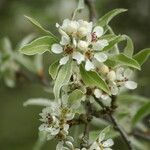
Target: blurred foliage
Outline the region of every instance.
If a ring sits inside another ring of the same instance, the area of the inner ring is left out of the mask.
[[[1,119],[0,124],[0,149],[9,150],[31,150],[38,136],[38,132],[37,132],[39,123],[37,114],[42,110],[38,108],[31,107],[27,109],[23,107],[23,102],[27,99],[31,97],[49,97],[48,93],[44,92],[43,88],[40,84],[34,83],[30,83],[29,81],[19,82],[14,89],[7,88],[1,80],[0,83],[0,115]],[[18,42],[27,35],[35,31],[30,23],[25,19],[24,15],[30,16],[34,18],[40,22],[45,28],[56,33],[55,24],[57,22],[59,22],[65,18],[71,16],[72,11],[76,6],[76,0],[0,0],[0,38],[9,37],[12,42],[12,49],[15,49]],[[135,53],[142,49],[150,46],[149,38],[150,32],[150,1],[148,0],[97,0],[96,3],[97,12],[99,17],[111,10],[115,8],[125,8],[129,11],[115,18],[111,24],[116,33],[126,34],[131,37],[135,45]],[[143,66],[143,70],[137,75],[139,86],[136,92],[145,96],[150,96],[149,90],[150,80],[150,71],[149,66],[150,60]],[[49,77],[47,72],[49,64],[56,58],[50,58],[50,55],[44,55],[44,70],[47,76]],[[47,143],[43,149],[54,149],[51,144],[52,143]],[[86,9],[82,14],[87,20],[88,11]],[[121,141],[117,142],[122,145],[124,144]],[[118,145],[115,150],[120,149]]]

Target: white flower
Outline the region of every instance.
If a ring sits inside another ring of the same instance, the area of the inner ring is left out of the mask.
[[[104,100],[108,99],[109,97],[109,95],[105,93],[104,93],[100,90],[99,89],[95,89],[94,92],[94,94],[96,98],[100,98]]]
[[[114,145],[114,143],[112,139],[109,139],[105,140],[105,134],[104,133],[100,133],[100,134],[97,140],[93,143],[89,149],[90,150],[112,150],[110,147]]]
[[[121,67],[117,69],[116,72],[116,77],[118,81],[118,85],[120,86],[124,86],[128,89],[134,90],[133,89],[137,88],[137,83],[133,81],[130,81],[129,77],[130,79],[131,75],[132,77],[133,71],[129,69],[130,68],[125,69]]]

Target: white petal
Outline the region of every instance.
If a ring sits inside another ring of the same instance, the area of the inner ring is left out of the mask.
[[[87,59],[85,64],[85,68],[88,72],[89,71],[95,68],[92,62]]]
[[[79,65],[82,61],[84,61],[84,55],[83,55],[79,52],[74,52],[72,58],[76,60]]]
[[[114,143],[112,139],[110,139],[106,140],[104,143],[103,141],[103,146],[106,147],[112,147],[110,146],[114,145]]]
[[[73,46],[76,47],[77,47],[77,42],[75,38],[73,38]]]
[[[92,38],[91,33],[89,33],[86,38],[86,39],[89,44],[92,40]]]
[[[53,53],[58,54],[63,52],[63,49],[60,44],[53,44],[51,50]]]
[[[102,40],[100,40],[94,43],[93,44],[93,49],[96,50],[101,50],[105,47],[108,46],[108,41],[104,39]]]
[[[128,69],[125,69],[124,73],[124,77],[128,78],[132,76],[133,72],[131,69],[127,68]]]
[[[64,56],[66,57],[61,58],[59,62],[61,66],[62,65],[63,65],[67,63],[69,59],[69,56]]]
[[[106,133],[102,132],[99,134],[98,141],[100,144],[105,138],[105,134]]]
[[[116,79],[119,80],[123,80],[124,78],[124,74],[123,76],[124,72],[124,68],[120,67],[118,69],[117,67],[116,74]]]
[[[101,150],[97,142],[94,142],[89,149],[90,150]]]
[[[66,45],[70,43],[70,39],[68,35],[66,36],[62,36],[60,43],[62,45]]]
[[[107,60],[108,56],[104,53],[97,53],[93,56],[100,62],[105,62]]]
[[[126,81],[125,83],[125,87],[132,90],[132,89],[136,89],[137,87],[137,83],[133,81]]]
[[[96,26],[93,31],[94,32],[96,33],[97,37],[101,37],[103,35],[104,31],[104,29],[100,26]]]
[[[102,94],[102,91],[98,89],[95,89],[94,92],[94,94],[96,98],[100,98]]]

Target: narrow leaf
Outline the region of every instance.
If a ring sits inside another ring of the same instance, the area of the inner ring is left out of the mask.
[[[133,126],[134,126],[145,116],[149,114],[150,114],[150,102],[146,103],[141,107],[140,108],[135,115],[132,121]]]
[[[115,61],[123,65],[125,65],[136,69],[140,70],[140,66],[136,60],[132,58],[125,56],[127,55],[121,54],[117,54],[119,55],[112,56],[110,59],[110,60]]]
[[[76,103],[80,103],[81,99],[83,96],[83,92],[81,90],[77,89],[75,90],[69,95],[68,100],[68,104],[70,104],[70,106],[76,104]]]
[[[36,29],[38,29],[44,33],[44,34],[52,36],[54,39],[55,37],[55,41],[57,39],[55,35],[54,35],[49,31],[43,28],[39,22],[38,22],[34,19],[28,16],[25,16],[28,20],[29,21],[35,26],[38,28]]]
[[[103,51],[107,51],[112,49],[115,45],[124,40],[124,38],[120,35],[115,37],[109,42],[109,45],[104,48]]]
[[[132,57],[134,50],[134,46],[132,40],[129,36],[125,35],[123,35],[127,42],[126,47],[124,49],[124,54],[129,57]]]
[[[60,91],[63,85],[67,84],[69,81],[71,77],[72,73],[72,64],[69,60],[68,63],[62,66],[59,71],[56,79],[53,91],[56,99],[58,99],[60,95]]]
[[[28,99],[25,103],[24,101],[23,106],[35,105],[40,106],[45,106],[46,107],[47,106],[51,106],[51,101],[49,99],[43,98],[30,98],[32,99]]]
[[[33,41],[20,49],[20,52],[24,54],[29,55],[41,54],[47,51],[50,51],[51,45],[55,42],[53,38],[49,36],[43,36],[45,37],[41,37]]]
[[[111,11],[106,14],[98,20],[97,25],[103,26],[108,25],[111,20],[116,16],[119,14],[124,12],[128,10],[125,9],[115,9]]]
[[[104,80],[103,80],[99,74],[93,71],[87,71],[83,68],[82,64],[80,67],[80,71],[82,78],[83,81],[86,85],[91,86],[95,86],[101,89],[107,93],[110,94],[110,92],[108,86]]]
[[[60,65],[59,62],[59,60],[56,61],[50,65],[49,70],[49,74],[51,75],[52,79],[56,79]]]
[[[142,50],[138,53],[133,56],[134,59],[141,65],[145,62],[147,62],[145,61],[149,58],[150,52],[150,48],[146,48],[148,49],[144,49]]]

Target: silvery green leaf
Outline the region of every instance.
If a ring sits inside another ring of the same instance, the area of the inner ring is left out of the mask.
[[[69,95],[68,99],[68,103],[70,107],[77,104],[78,105],[79,104],[80,106],[80,103],[84,94],[81,90],[77,89],[75,90],[70,94]]]
[[[38,22],[34,19],[30,17],[26,16],[25,17],[34,25],[41,31],[45,34],[48,35],[52,36],[56,41],[57,39],[55,35],[54,35],[49,31],[43,28],[39,22]]]
[[[23,106],[35,105],[38,106],[45,106],[45,107],[47,106],[51,106],[51,101],[49,99],[43,98],[31,98],[27,100],[27,101],[23,103]]]
[[[77,9],[79,10],[84,9],[84,4],[85,6],[84,1],[85,0],[79,0]]]
[[[98,20],[97,25],[101,26],[105,26],[109,24],[109,23],[113,18],[119,14],[124,12],[128,10],[125,9],[115,9],[109,12],[103,16]]]
[[[109,58],[111,61],[114,61],[122,65],[123,65],[133,68],[140,70],[141,68],[138,62],[134,59],[127,56],[123,54],[117,54],[119,55],[115,55]]]
[[[34,73],[36,73],[37,69],[36,71],[36,67],[32,61],[28,58],[22,55],[23,54],[14,53],[13,56],[17,63],[24,67],[28,70]]]
[[[60,69],[58,73],[57,77],[55,81],[55,84],[53,90],[54,94],[56,99],[58,99],[60,95],[60,91],[62,87],[63,86],[69,82],[72,74],[72,66],[73,66],[71,61],[68,61],[67,64],[63,65]]]
[[[59,60],[56,61],[50,65],[49,70],[49,74],[51,75],[52,79],[56,79],[58,72],[58,71],[60,67]]]
[[[26,45],[20,49],[20,52],[24,54],[29,55],[42,54],[47,51],[50,51],[51,47],[52,44],[56,42],[55,41],[53,37],[49,36],[43,36],[45,37],[41,37],[37,39],[36,39],[30,43]]]
[[[146,103],[139,108],[139,110],[138,110],[133,118],[132,123],[134,127],[139,121],[142,121],[140,120],[144,118],[142,117],[144,117],[149,114],[150,114],[150,102],[148,102]]]
[[[35,35],[33,34],[31,34],[27,36],[21,40],[21,43],[20,41],[17,47],[17,49],[20,49],[21,48],[30,42],[35,38]]]
[[[74,19],[77,13],[77,12],[81,11],[84,7],[85,3],[84,5],[84,0],[79,0],[77,8],[75,9],[73,13],[72,20]]]
[[[37,54],[36,56],[35,54],[34,62],[36,69],[37,73],[41,73],[39,72],[43,71],[43,56],[39,54]]]
[[[121,35],[117,36],[116,36],[111,40],[109,41],[109,45],[104,48],[103,51],[107,51],[112,49],[115,45],[124,40],[124,37]]]
[[[146,48],[148,49],[144,49],[140,51],[132,57],[135,59],[141,66],[144,62],[146,62],[149,57],[150,53],[150,48]]]
[[[124,48],[124,52],[123,52],[126,56],[131,57],[132,57],[134,51],[134,47],[132,39],[128,36],[127,35],[123,35],[126,40],[127,44],[126,42],[126,47]]]
[[[93,71],[86,71],[82,65],[80,67],[80,71],[82,78],[83,82],[88,86],[90,86],[95,87],[95,86],[99,88],[109,94],[110,94],[109,88],[105,81],[103,80],[99,74]]]
[[[46,143],[47,137],[47,132],[46,132],[42,131],[44,132],[39,132],[39,136],[38,139],[33,148],[33,150],[41,150],[45,143]]]
[[[4,52],[8,53],[6,54],[12,55],[12,48],[10,40],[8,38],[4,38],[2,41],[2,44]]]

